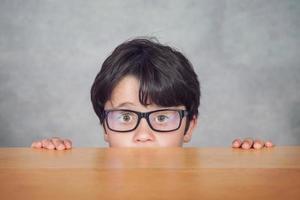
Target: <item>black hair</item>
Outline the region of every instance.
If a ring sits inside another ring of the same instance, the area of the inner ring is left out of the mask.
[[[120,44],[104,62],[100,71],[97,75],[91,89],[91,100],[95,111],[102,125],[104,121],[104,105],[111,97],[112,91],[121,79],[128,75],[132,75],[138,79],[140,83],[139,94],[139,100],[142,105],[146,106],[150,104],[154,104],[165,107],[184,105],[189,113],[187,122],[198,116],[198,108],[200,104],[200,84],[192,65],[186,57],[181,53],[173,48],[161,44],[156,40],[149,38],[137,38]]]

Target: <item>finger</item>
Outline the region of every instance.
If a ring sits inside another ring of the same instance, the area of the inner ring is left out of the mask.
[[[36,142],[32,142],[31,147],[32,148],[41,148],[42,146],[41,147],[41,142],[35,141]]]
[[[43,141],[42,139],[42,147],[45,148],[46,148],[48,143],[47,140],[48,139],[44,139]]]
[[[35,146],[37,148],[42,148],[42,142],[40,141],[36,141]]]
[[[65,146],[63,142],[60,138],[54,137],[56,138],[52,138],[51,141],[54,145],[57,150],[64,150],[65,148]]]
[[[268,148],[273,147],[275,145],[270,141],[266,141],[265,146]]]
[[[253,147],[255,149],[260,149],[264,147],[264,142],[260,140],[256,139],[254,142]]]
[[[253,144],[253,140],[251,138],[248,138],[244,139],[244,140],[242,144],[242,149],[248,149],[252,148]]]
[[[237,138],[238,139],[233,140],[232,145],[233,148],[239,148],[240,147],[242,143],[241,139]]]
[[[48,149],[52,150],[56,148],[55,147],[53,143],[48,139],[44,139],[43,141],[42,139],[42,147]]]
[[[63,142],[66,148],[67,149],[71,149],[72,147],[72,141],[68,139],[64,139]]]

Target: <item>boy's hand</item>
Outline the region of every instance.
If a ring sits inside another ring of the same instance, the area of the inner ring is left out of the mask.
[[[34,148],[43,148],[52,150],[57,149],[55,150],[60,150],[71,149],[72,147],[72,142],[68,139],[62,139],[58,137],[53,137],[53,138],[41,140],[42,141],[36,141],[31,144],[31,147]]]
[[[238,138],[238,139],[233,140],[232,145],[233,148],[252,149],[250,148],[259,149],[265,147],[269,148],[274,146],[274,145],[271,141],[267,141],[265,142],[261,140],[255,139],[257,140],[250,139],[252,138],[247,138],[242,141],[242,140]]]

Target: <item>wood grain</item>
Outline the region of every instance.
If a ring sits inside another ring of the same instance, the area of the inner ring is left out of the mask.
[[[0,148],[0,189],[1,199],[202,199],[222,199],[226,198],[235,199],[300,199],[300,147],[276,147],[271,149],[255,150],[242,150],[227,148],[158,148],[138,149],[130,148],[126,149],[100,148],[77,148],[67,151],[55,151],[24,148]]]

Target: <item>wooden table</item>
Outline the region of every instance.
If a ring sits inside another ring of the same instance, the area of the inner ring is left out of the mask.
[[[122,149],[104,148],[76,148],[66,151],[41,150],[26,148],[0,148],[0,199],[49,199],[53,200],[64,199],[178,199],[245,199],[283,199],[287,200],[300,199],[300,147],[278,147],[260,150],[243,150],[227,148],[164,148],[142,149],[126,148]]]

